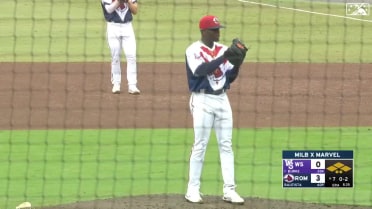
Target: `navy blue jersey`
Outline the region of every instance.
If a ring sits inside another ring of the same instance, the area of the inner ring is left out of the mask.
[[[125,23],[129,22],[133,20],[133,16],[128,6],[128,3],[123,3],[117,8],[116,8],[114,12],[110,13],[108,13],[105,7],[106,5],[110,5],[111,3],[115,1],[116,0],[102,0],[101,3],[103,11],[104,16],[106,21],[108,22],[121,23]],[[137,0],[133,0],[132,2],[137,2]]]
[[[186,67],[189,89],[192,92],[199,92],[202,90],[210,92],[211,91],[215,91],[223,89],[225,90],[230,88],[230,83],[234,81],[236,77],[239,69],[234,67],[230,62],[225,59],[221,57],[228,47],[219,43],[215,42],[213,48],[211,49],[205,45],[201,41],[197,41],[190,45],[186,50]],[[210,63],[217,59],[221,60],[212,66],[214,67],[211,72],[205,75],[201,76],[197,74],[197,69],[204,63]]]

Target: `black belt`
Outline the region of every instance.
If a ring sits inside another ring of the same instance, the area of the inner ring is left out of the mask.
[[[227,91],[224,89],[222,89],[214,91],[210,91],[203,89],[200,90],[196,92],[200,93],[209,94],[215,95],[219,95]]]
[[[121,22],[109,21],[110,23],[114,23],[125,24],[130,22],[132,21],[127,21],[123,22],[119,21]]]

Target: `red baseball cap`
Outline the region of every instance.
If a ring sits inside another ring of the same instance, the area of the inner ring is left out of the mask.
[[[215,16],[209,15],[205,15],[207,16],[202,17],[199,22],[199,26],[200,30],[213,29],[224,28],[224,26],[220,24],[220,23],[217,17]]]

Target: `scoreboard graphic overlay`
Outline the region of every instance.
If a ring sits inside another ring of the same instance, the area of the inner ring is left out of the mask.
[[[299,150],[295,151],[291,150],[282,151],[282,165],[283,177],[282,184],[283,188],[312,188],[316,187],[321,188],[353,188],[353,178],[354,166],[353,159],[353,150],[347,150],[338,151],[330,150],[325,151],[313,150]]]

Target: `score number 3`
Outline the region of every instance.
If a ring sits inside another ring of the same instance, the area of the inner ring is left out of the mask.
[[[325,160],[323,159],[311,159],[311,169],[318,170],[323,170],[318,173],[312,173],[311,176],[311,183],[325,183],[325,176],[324,172],[325,166]]]

